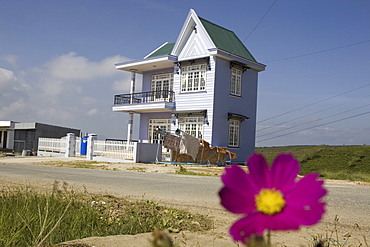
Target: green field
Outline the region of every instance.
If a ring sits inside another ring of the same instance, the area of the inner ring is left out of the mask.
[[[318,172],[322,178],[370,182],[370,145],[336,146],[321,145],[319,146],[293,146],[271,147],[264,147],[256,148],[255,152],[263,154],[265,156],[269,163],[280,153],[291,153],[295,158],[301,162],[301,169],[300,174],[303,175],[314,172]]]

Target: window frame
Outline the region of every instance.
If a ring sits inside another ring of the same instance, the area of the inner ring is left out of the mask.
[[[199,63],[201,64],[196,64],[184,66],[181,67],[181,82],[180,89],[181,93],[192,92],[196,92],[205,91],[206,85],[207,64],[205,63]]]
[[[239,68],[234,66],[234,67],[231,68],[230,89],[230,94],[233,95],[238,96],[242,96],[242,78],[243,72],[242,68]]]
[[[203,139],[204,133],[204,117],[202,116],[194,116],[190,117],[179,117],[178,119],[178,123],[180,130],[184,131],[184,132],[197,138]]]
[[[155,93],[152,97],[152,101],[161,101],[167,99],[169,92],[173,92],[173,88],[174,74],[172,73],[163,73],[159,74],[154,74],[152,75],[151,84],[151,92],[155,92]]]
[[[236,148],[240,146],[240,130],[241,120],[232,118],[230,119],[229,120],[228,145],[228,147],[232,147]]]

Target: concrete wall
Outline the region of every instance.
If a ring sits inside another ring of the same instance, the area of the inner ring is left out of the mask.
[[[158,148],[158,144],[146,143],[137,143],[137,152],[135,162],[142,163],[153,163],[157,161],[161,162],[162,152],[162,148],[160,145]]]

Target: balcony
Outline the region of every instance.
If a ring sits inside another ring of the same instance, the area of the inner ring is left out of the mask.
[[[174,95],[175,95],[173,91],[163,90],[158,90],[160,91],[140,92],[141,93],[115,95],[114,100],[113,111],[124,112],[135,112],[139,113],[160,112],[170,112],[175,108]]]

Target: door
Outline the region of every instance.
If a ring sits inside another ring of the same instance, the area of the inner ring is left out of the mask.
[[[171,119],[149,119],[149,124],[148,128],[149,132],[148,135],[150,144],[151,143],[158,143],[158,141],[162,139],[160,134],[157,130],[157,128],[164,131],[169,131],[171,127]]]
[[[168,74],[163,74],[153,75],[152,78],[152,84],[151,89],[153,93],[152,96],[153,94],[152,100],[155,101],[164,101],[168,100],[169,92],[170,91],[172,91],[173,85],[173,74],[171,73],[166,73]]]
[[[3,143],[3,148],[7,148],[7,131],[2,132],[4,133],[3,136],[3,140],[2,145]]]

